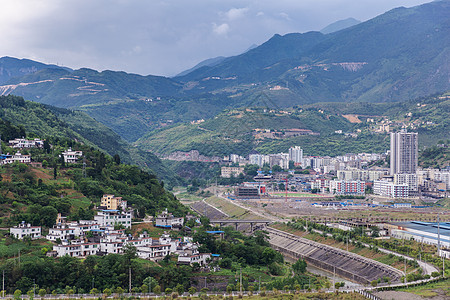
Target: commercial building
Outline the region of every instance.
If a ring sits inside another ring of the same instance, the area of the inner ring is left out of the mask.
[[[410,222],[405,222],[393,223],[389,224],[391,235],[396,238],[405,239],[412,239],[418,242],[433,245],[438,245],[439,243],[441,249],[445,248],[450,250],[450,223],[446,222],[437,223],[428,222],[412,221]]]

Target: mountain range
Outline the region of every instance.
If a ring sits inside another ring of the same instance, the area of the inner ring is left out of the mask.
[[[175,77],[147,76],[110,71],[100,72],[85,68],[75,70],[24,60],[0,58],[0,95],[14,94],[22,96],[26,99],[59,107],[81,110],[113,130],[130,143],[152,131],[179,123],[214,117],[225,109],[261,106],[277,109],[320,102],[392,102],[406,100],[450,90],[450,0],[433,2],[410,8],[396,8],[372,19],[335,32],[337,24],[328,29],[331,33],[312,32],[275,35],[266,42],[237,56],[208,60]]]

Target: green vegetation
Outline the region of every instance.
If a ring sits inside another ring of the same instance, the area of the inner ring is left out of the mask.
[[[423,297],[430,297],[443,296],[444,298],[449,297],[450,297],[450,280],[448,277],[447,279],[436,282],[428,283],[428,284],[405,288],[396,289],[396,291],[400,291],[412,293]]]
[[[112,156],[118,155],[123,163],[131,164],[135,164],[147,171],[157,174],[162,178],[176,183],[177,180],[174,175],[164,167],[159,159],[151,153],[141,151],[129,145],[110,129],[88,116],[86,113],[58,108],[27,101],[20,97],[10,95],[8,96],[0,96],[0,130],[1,136],[4,141],[15,138],[29,137],[30,138],[38,137],[44,139],[67,139],[76,140],[84,144],[107,153]]]

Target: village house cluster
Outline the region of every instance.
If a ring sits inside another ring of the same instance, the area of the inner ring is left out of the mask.
[[[20,149],[43,148],[44,146],[44,140],[38,139],[29,140],[24,138],[18,138],[13,140],[9,140],[9,146],[15,149]],[[0,147],[0,164],[11,164],[16,162],[28,164],[32,164],[31,156],[23,154],[19,151],[14,154],[3,154]],[[82,151],[74,151],[70,148],[60,154],[61,155],[65,163],[77,163],[78,159],[83,155]]]
[[[136,247],[138,257],[155,261],[163,260],[169,254],[178,254],[178,263],[191,265],[197,263],[201,266],[205,266],[212,258],[211,253],[198,253],[199,243],[193,243],[192,238],[187,237],[179,238],[173,238],[165,233],[158,238],[151,237],[145,232],[136,237],[126,234],[126,229],[130,228],[133,215],[133,210],[127,206],[127,201],[109,194],[104,194],[101,200],[101,204],[97,209],[97,215],[94,216],[94,220],[82,220],[75,222],[69,222],[59,213],[55,224],[44,238],[54,243],[53,250],[47,252],[47,256],[60,257],[67,255],[73,257],[84,257],[92,255],[122,254],[127,246],[132,246]],[[28,236],[32,239],[41,239],[41,227],[23,223],[10,229],[10,235],[22,240]],[[155,218],[155,226],[168,229],[182,229],[184,222],[184,217],[175,217],[166,210]]]

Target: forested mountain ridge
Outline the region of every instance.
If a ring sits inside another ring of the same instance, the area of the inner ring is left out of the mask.
[[[301,145],[306,155],[339,155],[347,153],[370,152],[385,152],[389,147],[389,134],[380,127],[388,125],[391,132],[405,128],[410,131],[419,133],[419,144],[421,148],[435,145],[440,140],[450,139],[450,121],[447,116],[450,111],[450,93],[444,93],[402,102],[390,103],[368,103],[364,102],[352,103],[335,102],[331,103],[319,103],[277,110],[264,108],[260,108],[227,110],[208,120],[170,126],[147,134],[135,143],[140,149],[157,153],[162,157],[178,151],[198,150],[200,154],[208,156],[220,156],[232,154],[246,155],[255,150],[264,154],[286,152],[293,145]]]
[[[11,57],[0,57],[0,85],[6,82],[12,78],[19,77],[37,72],[37,71],[45,69],[60,69],[68,71],[72,71],[70,68],[62,67],[55,65],[44,64],[42,63],[27,59],[19,59]]]

